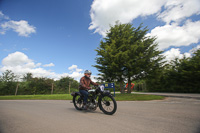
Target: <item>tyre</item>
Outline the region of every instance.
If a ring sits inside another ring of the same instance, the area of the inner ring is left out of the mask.
[[[110,95],[106,95],[101,97],[100,96],[99,103],[99,108],[106,114],[111,115],[115,113],[117,109],[117,104],[114,98]]]
[[[83,100],[81,96],[79,95],[75,95],[73,98],[74,107],[78,110],[82,110],[83,102]]]

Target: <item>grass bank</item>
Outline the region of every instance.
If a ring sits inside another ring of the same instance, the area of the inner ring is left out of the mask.
[[[8,96],[0,96],[0,100],[72,100],[72,96],[69,94],[55,94],[51,95],[22,95],[12,96],[14,95]],[[115,98],[117,102],[118,101],[138,101],[155,100],[161,100],[165,98],[162,96],[149,95],[141,94],[116,94]]]

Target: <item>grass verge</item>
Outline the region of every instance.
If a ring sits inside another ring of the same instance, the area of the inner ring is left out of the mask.
[[[72,96],[69,94],[55,94],[51,95],[22,95],[12,96],[14,95],[8,96],[0,96],[0,100],[72,100]],[[115,98],[117,102],[118,101],[138,101],[155,100],[160,100],[164,99],[164,96],[147,95],[143,94],[116,94]]]
[[[153,95],[141,94],[116,94],[115,98],[117,102],[118,101],[141,101],[156,100],[162,100],[166,97],[162,96]]]

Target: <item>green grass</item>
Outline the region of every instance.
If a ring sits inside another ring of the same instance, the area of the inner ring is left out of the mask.
[[[118,101],[141,101],[156,100],[162,100],[166,97],[162,96],[151,95],[141,94],[116,94],[115,98],[117,102]]]
[[[0,100],[71,100],[72,98],[72,96],[68,94],[54,94],[52,95],[22,95],[12,96],[14,95],[6,96],[0,96]]]
[[[0,96],[0,100],[72,100],[72,96],[69,94],[55,94],[51,95],[22,95],[12,96],[14,95],[8,96]],[[116,94],[115,98],[117,102],[118,101],[138,101],[155,100],[161,100],[165,98],[162,96],[149,95],[141,94]]]

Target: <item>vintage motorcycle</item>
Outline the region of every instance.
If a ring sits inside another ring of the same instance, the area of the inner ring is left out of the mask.
[[[87,104],[88,110],[94,111],[99,107],[102,112],[108,115],[112,115],[116,112],[117,108],[117,104],[114,98],[110,92],[109,90],[104,90],[104,86],[102,85],[99,86],[95,88],[97,89],[94,89],[88,90],[89,95],[88,96],[88,100]],[[83,100],[84,96],[79,92],[72,92],[71,94],[73,97],[73,103],[76,109],[79,110],[83,110],[82,105],[83,107]]]

